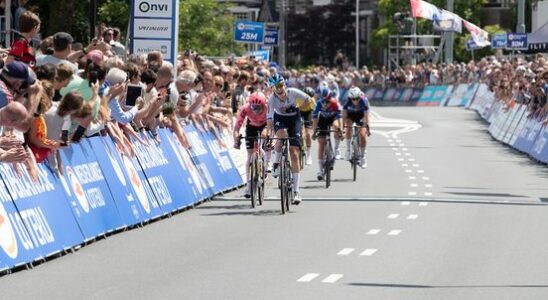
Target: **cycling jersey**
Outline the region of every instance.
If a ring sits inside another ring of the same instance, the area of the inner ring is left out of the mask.
[[[287,96],[285,100],[281,100],[274,92],[269,98],[268,103],[268,114],[267,119],[272,120],[275,113],[281,116],[295,116],[298,112],[297,99],[301,98],[303,102],[310,97],[307,94],[298,89],[294,88],[287,88],[286,91]]]
[[[347,112],[347,117],[359,126],[363,126],[363,118],[369,110],[369,103],[368,98],[364,96],[356,103],[355,103],[349,99],[345,104],[343,110]]]
[[[266,123],[267,114],[266,109],[266,105],[264,105],[262,111],[255,113],[252,109],[251,105],[248,103],[243,106],[243,107],[238,115],[236,124],[234,129],[237,133],[243,124],[245,119],[247,118],[248,122],[247,124],[256,127],[263,127]]]
[[[323,118],[329,118],[340,119],[341,115],[341,112],[340,107],[338,102],[335,98],[331,98],[327,104],[323,104],[323,101],[317,101],[316,106],[312,114],[314,118],[318,118],[320,116]]]
[[[315,102],[313,98],[310,99],[306,105],[305,103],[306,99],[297,98],[296,105],[297,103],[297,106],[301,112],[308,112],[312,111],[315,107]]]

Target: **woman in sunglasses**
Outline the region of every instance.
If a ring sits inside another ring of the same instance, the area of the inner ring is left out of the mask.
[[[238,115],[234,130],[234,147],[239,150],[241,142],[239,131],[245,120],[247,119],[245,134],[246,138],[247,160],[246,166],[249,165],[254,149],[254,145],[256,141],[254,138],[260,134],[262,137],[267,123],[267,111],[266,98],[264,94],[260,92],[255,92],[249,96],[248,103],[243,106]],[[250,199],[250,187],[249,168],[246,167],[246,172],[247,184],[244,196]],[[265,165],[269,165],[270,151],[265,152]]]
[[[302,124],[299,110],[301,105],[307,105],[311,99],[307,94],[296,88],[286,88],[285,81],[283,77],[276,73],[269,77],[268,84],[273,89],[273,94],[269,97],[268,104],[268,109],[267,124],[269,136],[274,136],[280,138],[290,137],[289,138],[292,174],[294,193],[294,199],[293,204],[298,205],[302,200],[299,193],[300,175],[300,165],[299,161],[300,157],[299,152],[301,144],[301,138]],[[277,142],[273,154],[273,169],[272,173],[273,177],[278,177],[279,171],[278,167],[281,156],[281,143]],[[303,100],[299,106],[297,103],[298,98]]]
[[[347,148],[345,158],[346,160],[350,160],[351,154],[351,145],[352,131],[349,127],[355,124],[360,127],[359,134],[360,160],[360,165],[362,169],[367,167],[366,135],[370,136],[369,127],[369,101],[363,92],[357,87],[352,87],[348,93],[348,99],[343,108],[343,115],[344,125],[348,128],[345,135]]]

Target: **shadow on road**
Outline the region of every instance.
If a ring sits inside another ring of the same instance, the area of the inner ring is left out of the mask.
[[[206,214],[202,214],[202,216],[280,216],[282,211],[278,210],[248,210],[246,211],[227,211],[216,213]]]
[[[548,285],[440,285],[436,286],[430,285],[422,285],[400,284],[395,284],[373,283],[349,283],[348,285],[352,286],[371,287],[376,287],[399,288],[457,288],[548,288]]]

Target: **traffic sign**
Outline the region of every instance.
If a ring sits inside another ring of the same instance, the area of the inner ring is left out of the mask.
[[[277,46],[278,42],[278,30],[276,29],[266,29],[265,32],[264,45],[273,46]]]
[[[527,34],[525,33],[509,33],[507,36],[507,48],[513,50],[527,50],[528,48]]]
[[[235,21],[235,31],[234,29],[235,36],[234,38],[237,42],[256,43],[262,44],[264,41],[265,32],[265,28],[264,23],[260,22],[242,21]]]
[[[497,34],[493,35],[492,42],[492,48],[495,49],[502,49],[507,47],[507,42],[508,44],[507,38],[507,34],[505,33],[503,34]]]

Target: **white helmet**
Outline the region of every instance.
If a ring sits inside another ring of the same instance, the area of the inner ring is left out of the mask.
[[[359,98],[361,97],[362,91],[357,87],[352,87],[348,92],[348,98],[353,98],[351,99]]]

